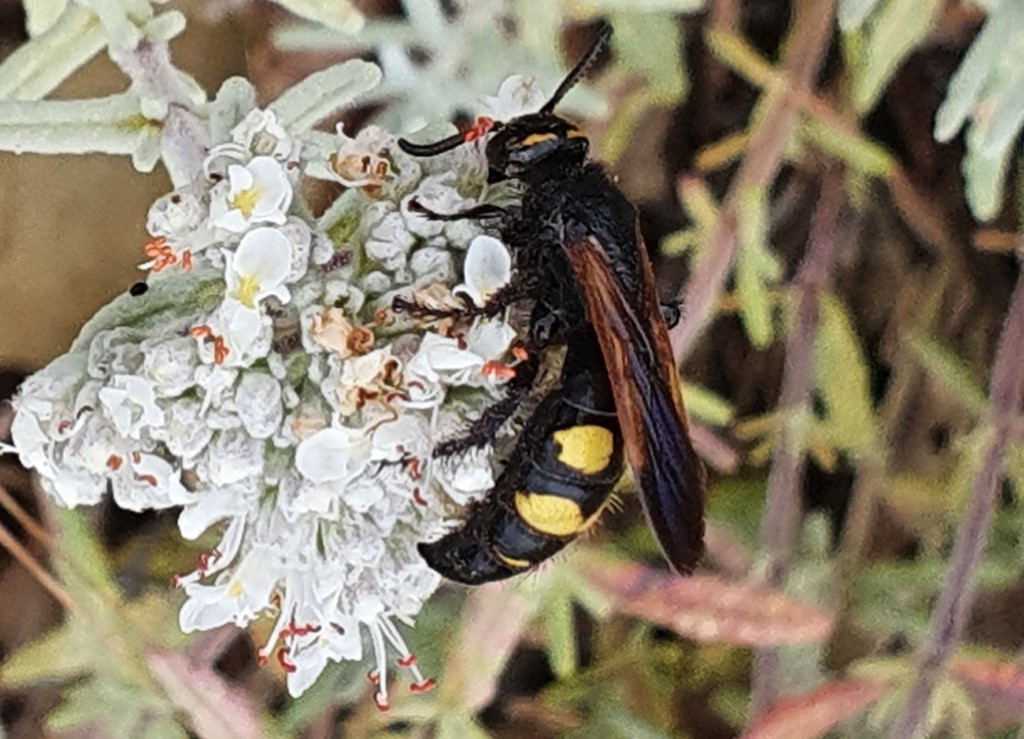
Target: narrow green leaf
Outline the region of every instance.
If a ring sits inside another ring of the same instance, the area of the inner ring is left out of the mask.
[[[5,684],[15,686],[28,684],[46,679],[67,678],[90,671],[93,659],[93,644],[87,631],[70,622],[66,622],[8,656],[0,671],[0,677]]]
[[[867,452],[873,445],[875,437],[875,419],[870,393],[867,366],[857,333],[842,303],[833,296],[822,293],[819,304],[819,324],[815,339],[814,362],[816,385],[826,410],[826,423],[834,447],[857,453]]]
[[[553,672],[561,680],[575,673],[577,662],[576,637],[574,623],[572,600],[561,593],[559,597],[547,599],[544,610],[543,626],[545,637],[546,652]]]
[[[490,739],[491,735],[487,732],[469,715],[463,712],[449,711],[441,714],[433,735],[437,739]]]
[[[773,302],[769,287],[778,280],[781,274],[781,267],[774,255],[770,252],[767,242],[767,191],[763,186],[748,187],[740,194],[737,206],[738,238],[738,254],[735,271],[736,290],[739,301],[739,313],[748,337],[756,347],[762,348],[770,344],[773,338]]]
[[[906,340],[913,355],[929,374],[942,383],[952,396],[961,402],[966,409],[979,416],[984,412],[987,406],[987,395],[978,383],[974,372],[953,352],[947,347],[933,338],[915,331],[908,334]]]
[[[897,162],[884,147],[854,132],[845,131],[822,120],[814,118],[808,118],[803,121],[801,133],[819,148],[843,162],[857,172],[866,175],[879,178],[885,178],[891,175],[897,166]]]
[[[717,426],[726,426],[733,422],[735,408],[727,399],[705,387],[695,383],[682,382],[681,387],[685,406],[690,415],[706,423]]]
[[[976,123],[968,128],[966,139],[966,153],[962,164],[967,200],[973,215],[981,221],[991,220],[997,215],[1002,205],[1004,187],[1014,147],[1007,147],[1004,151],[990,154],[985,153],[982,143],[985,132]]]
[[[972,111],[991,72],[1008,46],[1015,29],[1009,24],[1000,22],[994,17],[990,17],[977,35],[950,81],[943,101],[936,114],[934,136],[939,141],[948,141],[959,131]]]
[[[681,41],[677,24],[672,16],[664,13],[637,13],[636,3],[631,3],[628,12],[615,15],[612,22],[615,32],[612,42],[626,70],[637,72],[645,78],[647,97],[650,103],[656,105],[676,105],[686,94],[686,84],[681,53]]]
[[[349,107],[364,93],[375,87],[381,80],[381,69],[375,65],[361,60],[351,60],[312,74],[290,88],[268,107],[278,115],[283,125],[298,130],[308,129],[332,113]]]
[[[51,92],[77,69],[103,49],[106,44],[106,35],[95,13],[73,2],[54,24],[43,33],[18,47],[0,65],[0,99],[21,100],[38,100]]]
[[[887,0],[862,31],[866,32],[866,45],[863,66],[853,67],[853,101],[858,112],[866,112],[872,108],[883,90],[904,59],[912,52],[929,31],[936,13],[942,6],[941,0]]]

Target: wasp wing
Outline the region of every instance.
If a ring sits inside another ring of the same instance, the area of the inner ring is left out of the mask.
[[[703,469],[691,445],[671,347],[655,291],[653,274],[641,241],[637,233],[638,260],[641,264],[639,293],[632,301],[614,272],[604,245],[594,236],[568,242],[563,247],[580,289],[589,321],[594,328],[610,378],[624,442],[626,458],[636,475],[646,516],[668,562],[679,572],[691,572],[703,554]]]

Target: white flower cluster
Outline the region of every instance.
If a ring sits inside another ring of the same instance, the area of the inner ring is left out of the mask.
[[[484,195],[486,166],[479,146],[467,146],[430,161],[405,156],[391,134],[371,126],[352,138],[339,131],[326,152],[323,134],[286,131],[272,112],[254,108],[231,128],[230,139],[214,144],[196,180],[156,201],[148,217],[148,291],[122,295],[88,324],[70,352],[25,382],[15,402],[14,442],[23,463],[37,471],[44,489],[63,505],[95,504],[109,488],[118,506],[135,511],[180,506],[179,527],[184,538],[195,539],[212,526],[222,533],[219,545],[200,556],[198,569],[177,579],[186,596],[179,620],[185,632],[272,616],[277,621],[259,657],[276,656],[294,696],[308,688],[330,660],[361,660],[364,628],[374,651],[377,705],[387,708],[387,654],[413,674],[412,690],[429,689],[394,623],[409,623],[440,582],[416,552],[416,543],[435,539],[451,526],[453,512],[494,485],[488,450],[440,461],[430,459],[435,442],[458,434],[470,417],[500,394],[517,331],[504,320],[477,320],[471,327],[416,322],[389,309],[396,294],[436,307],[481,303],[512,276],[507,248],[472,222],[436,222],[409,210],[411,198],[443,213],[470,207]],[[297,193],[303,174],[334,181],[339,194],[319,219]]]

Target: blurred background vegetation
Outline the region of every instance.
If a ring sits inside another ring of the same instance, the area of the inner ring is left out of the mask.
[[[467,119],[509,73],[533,74],[549,90],[604,20],[615,27],[612,47],[562,112],[579,120],[622,188],[638,207],[664,295],[682,294],[685,316],[673,333],[683,370],[695,442],[710,471],[708,557],[700,573],[686,580],[667,575],[632,497],[591,536],[533,577],[477,589],[445,588],[427,605],[412,635],[424,671],[440,680],[433,694],[396,696],[389,714],[374,709],[363,665],[335,665],[300,700],[287,699],[278,665],[257,666],[254,645],[266,636],[227,628],[185,638],[176,627],[179,594],[166,586],[171,575],[192,569],[201,548],[181,543],[171,513],[134,515],[105,504],[84,513],[53,510],[10,456],[0,458],[0,736],[407,737],[610,737],[1019,736],[1024,718],[1024,451],[1019,403],[1024,365],[1024,287],[1016,286],[1023,214],[1020,131],[1024,116],[1024,2],[940,0],[416,0],[288,1],[194,0],[173,3],[189,15],[189,29],[171,44],[176,63],[212,91],[229,75],[249,75],[266,101],[313,70],[354,55],[376,61],[385,69],[385,85],[345,122],[348,131],[374,119],[400,132],[440,119]],[[9,397],[21,378],[64,351],[85,318],[137,279],[146,209],[169,183],[109,157],[3,156],[0,165],[0,398]],[[71,98],[117,92],[125,81],[102,54],[54,94]],[[26,10],[15,0],[0,0],[0,58],[26,40]],[[34,12],[60,12],[63,2],[38,2]]]

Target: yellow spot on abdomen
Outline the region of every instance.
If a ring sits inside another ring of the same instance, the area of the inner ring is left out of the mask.
[[[595,425],[579,425],[557,431],[552,434],[552,438],[559,447],[556,458],[561,463],[585,475],[593,475],[606,469],[614,452],[614,436],[609,429]]]
[[[508,566],[514,568],[528,568],[532,565],[529,561],[506,556],[500,552],[495,550],[494,553],[498,559]]]
[[[559,496],[519,491],[515,493],[514,503],[516,511],[525,523],[540,533],[555,536],[568,536],[578,533],[586,524],[579,506],[571,500]]]

